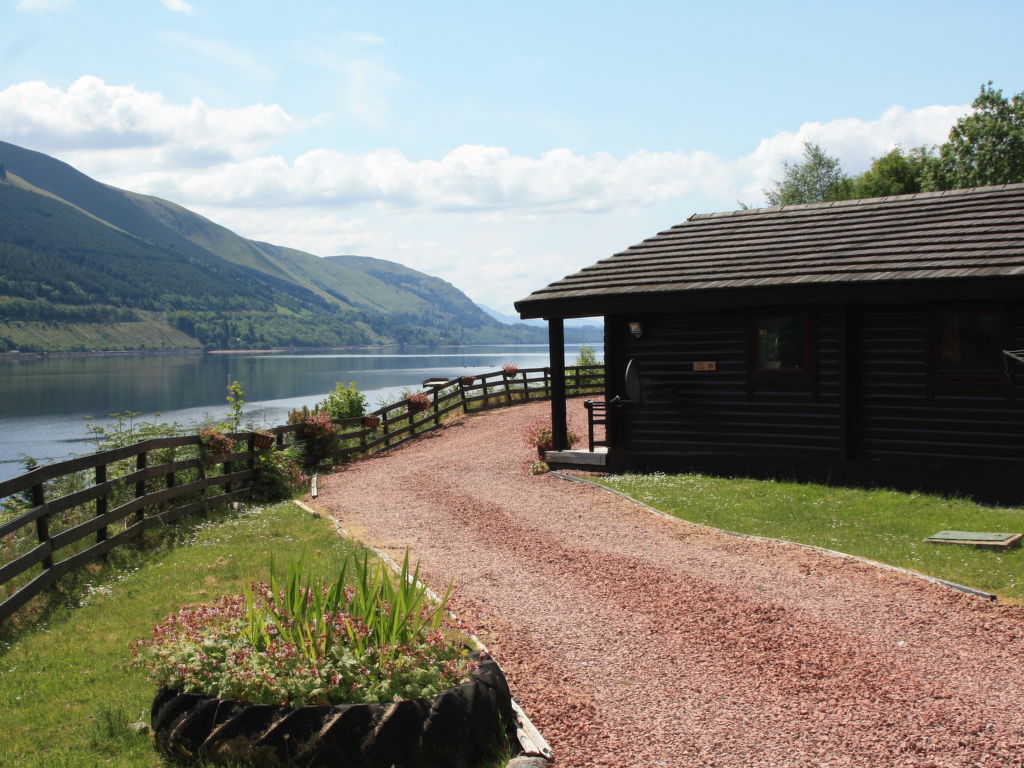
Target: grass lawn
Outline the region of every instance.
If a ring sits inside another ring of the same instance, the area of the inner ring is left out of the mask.
[[[184,604],[207,601],[223,594],[238,594],[249,577],[266,578],[271,552],[281,565],[305,552],[310,566],[329,571],[357,546],[338,536],[331,522],[311,516],[289,502],[273,506],[252,507],[194,523],[179,523],[176,545],[141,556],[137,569],[111,575],[87,589],[83,606],[59,609],[49,614],[42,625],[21,631],[14,639],[0,640],[0,766],[68,766],[160,766],[162,762],[148,737],[134,735],[126,726],[133,721],[149,722],[149,707],[155,691],[140,671],[128,667],[131,643],[149,635],[152,625]]]
[[[1007,551],[952,545],[926,544],[921,540],[941,530],[979,531],[1017,533],[1024,532],[1024,510],[986,507],[967,500],[885,490],[859,490],[811,484],[714,477],[696,474],[668,475],[658,473],[649,475],[629,474],[602,478],[598,482],[684,520],[733,531],[813,545],[860,556],[985,590],[1017,602],[1024,601],[1024,547]]]

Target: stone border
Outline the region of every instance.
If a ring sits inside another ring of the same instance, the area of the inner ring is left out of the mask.
[[[915,571],[843,552],[797,542],[737,532],[697,523],[680,518],[646,504],[621,491],[608,487],[589,479],[566,474],[560,471],[553,471],[548,474],[563,480],[588,485],[628,500],[654,514],[669,520],[744,539],[787,544],[815,551],[829,556],[846,558],[879,568],[894,571],[991,601],[997,600],[997,595],[954,582],[931,576]]]

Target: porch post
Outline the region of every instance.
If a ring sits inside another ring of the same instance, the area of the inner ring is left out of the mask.
[[[551,387],[551,416],[553,444],[556,451],[568,449],[567,432],[565,371],[564,331],[562,318],[548,319],[550,366],[552,382]]]

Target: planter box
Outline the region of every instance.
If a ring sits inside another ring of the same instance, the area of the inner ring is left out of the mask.
[[[190,763],[202,760],[215,764],[243,764],[258,766],[355,766],[371,768],[477,768],[505,750],[519,751],[510,693],[501,670],[492,659],[482,661],[472,680],[432,698],[373,704],[290,706],[255,704],[160,688],[152,705],[151,720],[158,748],[168,757]]]

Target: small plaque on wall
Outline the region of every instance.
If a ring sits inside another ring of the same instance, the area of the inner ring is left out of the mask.
[[[717,361],[694,361],[693,366],[693,371],[697,372],[700,371],[717,371]]]

